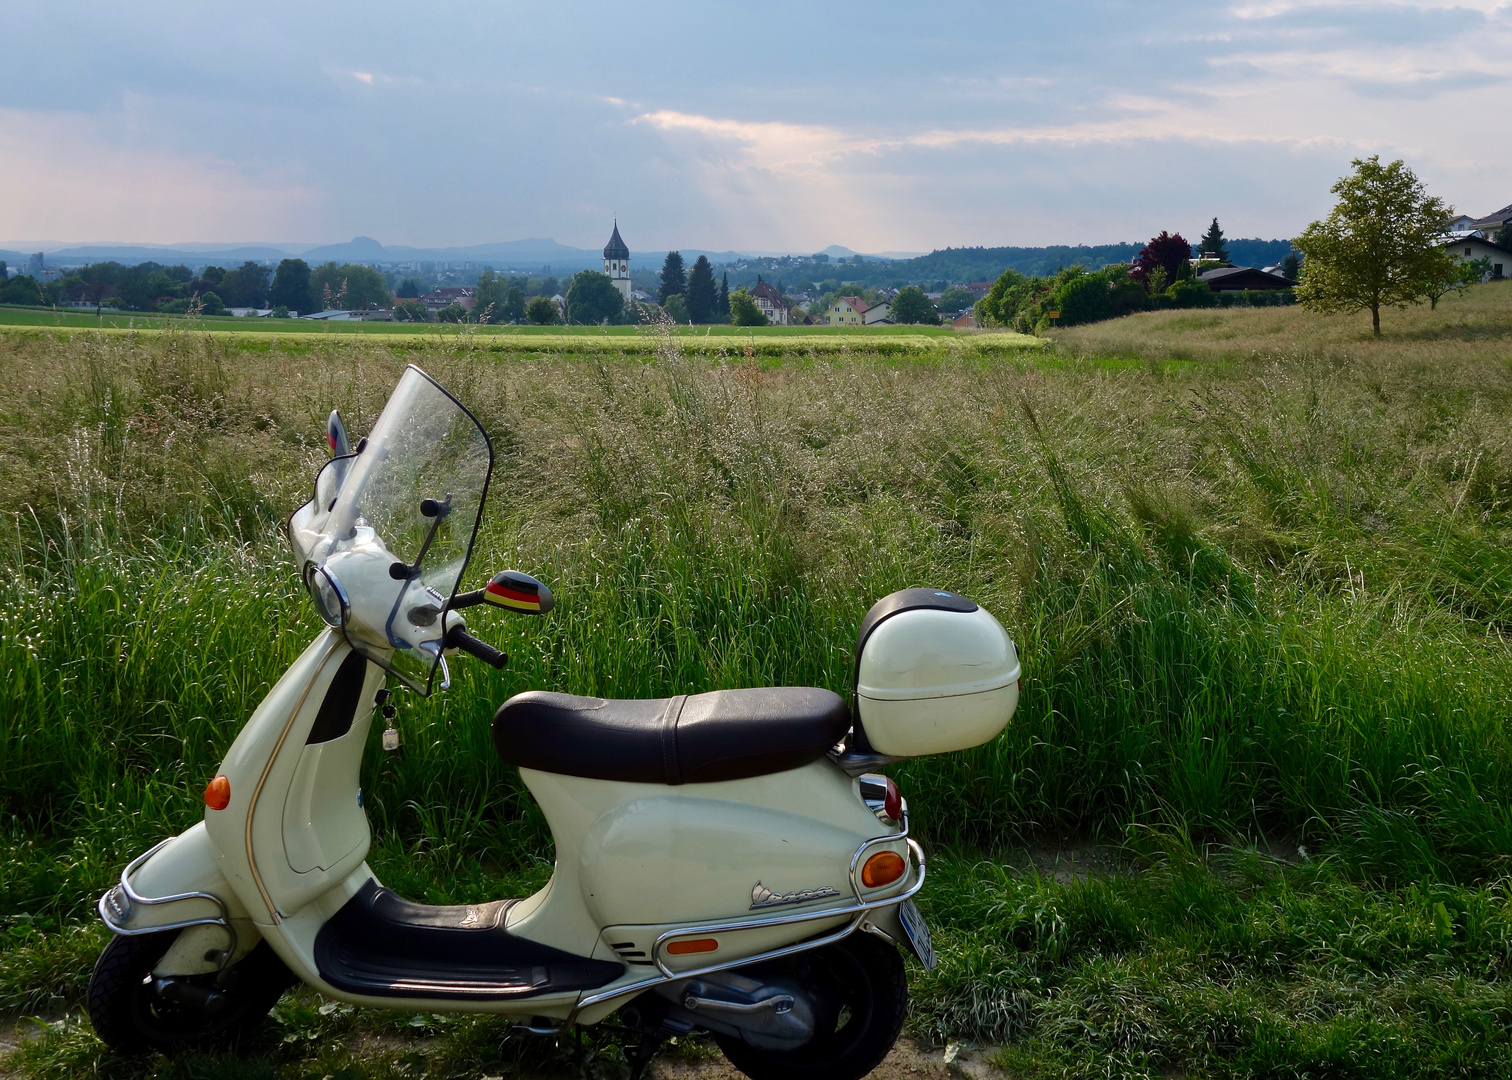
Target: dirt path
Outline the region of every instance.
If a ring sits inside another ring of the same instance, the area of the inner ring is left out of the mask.
[[[1006,1076],[1001,1071],[986,1064],[987,1051],[951,1047],[926,1050],[907,1039],[901,1039],[881,1065],[868,1076],[868,1080],[984,1080]],[[720,1056],[706,1060],[694,1061],[670,1059],[654,1059],[649,1074],[656,1080],[746,1080],[743,1075]]]

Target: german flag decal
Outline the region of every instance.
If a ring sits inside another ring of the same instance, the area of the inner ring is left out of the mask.
[[[484,598],[487,602],[523,613],[540,614],[550,610],[553,605],[553,598],[549,590],[542,583],[527,575],[510,570],[497,574],[484,589]]]
[[[526,592],[516,588],[491,582],[485,589],[485,597],[489,602],[517,610],[533,612],[539,612],[541,608],[539,598],[535,591]]]

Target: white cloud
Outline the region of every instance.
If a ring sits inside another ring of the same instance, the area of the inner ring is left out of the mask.
[[[85,116],[0,109],[0,196],[0,237],[82,242],[110,238],[136,242],[169,243],[212,238],[273,241],[318,231],[320,196],[309,186],[252,174],[230,163],[204,155],[187,156],[111,142],[105,126]]]

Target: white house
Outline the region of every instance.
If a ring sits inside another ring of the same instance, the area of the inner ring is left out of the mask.
[[[789,325],[789,309],[778,290],[765,281],[759,281],[750,292],[759,309],[771,325]]]
[[[1470,261],[1484,258],[1489,260],[1491,267],[1490,277],[1493,281],[1512,276],[1512,253],[1477,236],[1463,236],[1456,238],[1452,238],[1445,246],[1449,254],[1458,262]]]

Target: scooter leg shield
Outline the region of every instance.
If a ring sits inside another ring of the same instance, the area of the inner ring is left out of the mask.
[[[174,929],[186,931],[160,962],[161,974],[196,974],[236,960],[256,945],[261,936],[221,872],[203,821],[183,833],[162,843],[129,864],[119,883],[103,895],[97,907],[102,919],[114,933],[130,936]]]

